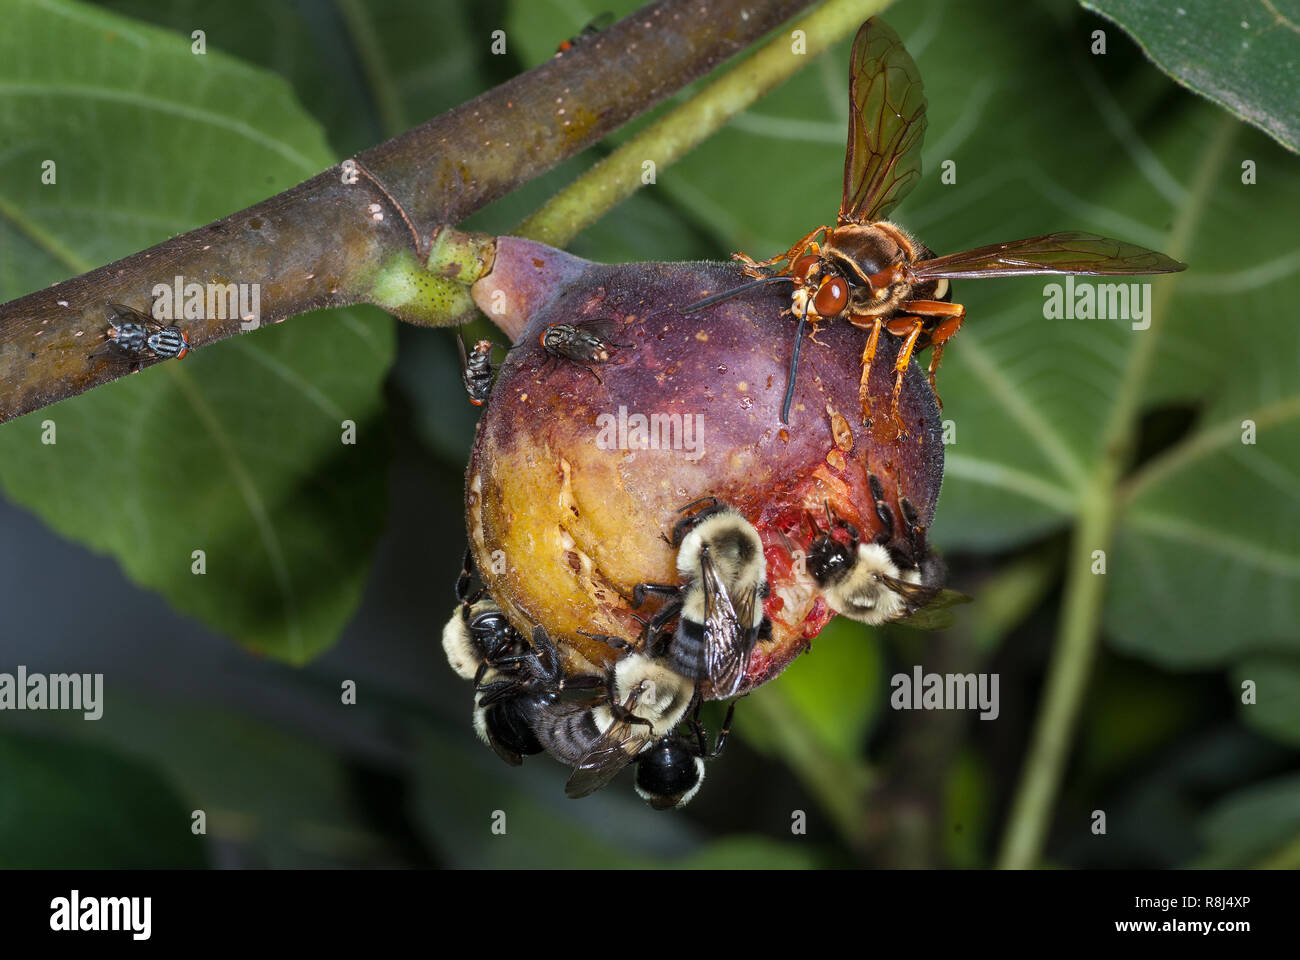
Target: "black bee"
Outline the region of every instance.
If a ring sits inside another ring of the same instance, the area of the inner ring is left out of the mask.
[[[887,506],[879,479],[873,474],[868,477],[882,531],[871,543],[862,543],[858,527],[826,510],[827,529],[823,530],[813,516],[807,517],[814,534],[808,553],[807,570],[820,587],[831,610],[872,626],[897,621],[915,627],[937,629],[952,622],[946,607],[971,599],[955,591],[945,590],[946,564],[926,545],[924,528],[919,525],[917,514],[905,496],[899,499],[906,529],[897,531],[893,511]]]
[[[546,326],[539,335],[539,342],[550,358],[555,361],[568,360],[582,366],[600,382],[600,378],[591,365],[607,363],[610,359],[612,350],[618,348],[631,348],[631,344],[616,343],[611,339],[618,327],[617,321],[609,319],[595,319],[574,324],[564,323],[553,323]]]
[[[730,705],[714,746],[710,749],[707,744],[707,736],[698,719],[698,701],[695,715],[689,720],[695,739],[674,735],[662,738],[638,756],[635,778],[635,788],[638,794],[657,810],[675,809],[685,806],[698,793],[705,776],[705,761],[714,759],[723,751],[734,714],[735,702]]]
[[[683,720],[695,697],[694,684],[662,663],[642,653],[632,652],[620,658],[608,672],[603,699],[588,704],[553,702],[543,705],[532,714],[533,732],[546,750],[560,761],[575,768],[566,785],[566,794],[572,798],[584,797],[609,783],[624,767],[633,762],[658,740],[669,736]]]
[[[532,644],[523,653],[499,659],[476,688],[473,722],[479,737],[510,765],[520,765],[524,756],[540,754],[545,747],[534,732],[534,719],[544,706],[557,703],[566,684],[559,654],[547,632],[539,625],[533,631]]]
[[[482,588],[471,595],[469,589],[473,573],[472,552],[467,549],[455,590],[457,605],[443,630],[443,647],[450,666],[460,676],[480,684],[488,670],[514,661],[506,658],[518,657],[529,649],[527,639],[513,627],[504,613]]]
[[[723,699],[735,695],[743,681],[756,640],[770,635],[771,625],[764,613],[763,602],[769,591],[763,547],[756,529],[734,508],[711,497],[685,506],[684,511],[701,502],[712,501],[711,505],[676,522],[669,542],[678,549],[677,566],[682,586],[642,583],[634,587],[633,604],[639,607],[648,591],[671,597],[646,625],[651,652],[662,655],[673,669],[696,682],[711,681],[715,697]],[[668,636],[659,631],[674,616],[678,617],[677,629]]]
[[[523,756],[538,754],[544,749],[533,735],[530,717],[540,704],[556,701],[564,689],[592,683],[593,678],[564,679],[560,657],[548,634],[540,626],[534,629],[531,644],[482,588],[471,594],[469,589],[473,574],[472,554],[468,549],[456,585],[457,606],[443,631],[443,644],[450,666],[460,676],[476,683],[473,722],[476,732],[507,764],[520,765]]]

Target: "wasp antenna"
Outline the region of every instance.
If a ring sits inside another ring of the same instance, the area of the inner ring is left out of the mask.
[[[698,311],[724,301],[756,287],[777,282],[795,282],[795,278],[783,275],[760,278],[711,296],[683,308],[679,312],[684,315]]]
[[[787,387],[783,402],[781,414],[781,423],[789,424],[789,411],[792,401],[797,378],[797,367],[803,334],[807,318],[806,309],[801,315],[797,326]]]

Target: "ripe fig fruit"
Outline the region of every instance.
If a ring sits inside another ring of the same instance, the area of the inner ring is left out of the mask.
[[[504,363],[479,427],[467,478],[467,524],[474,556],[490,593],[524,634],[540,623],[561,644],[569,673],[591,673],[618,655],[610,646],[583,633],[613,635],[636,644],[658,597],[633,610],[633,588],[640,582],[676,583],[675,552],[666,539],[685,505],[709,495],[732,504],[756,527],[763,542],[771,589],[765,608],[774,630],[754,651],[741,693],[768,681],[805,650],[832,614],[800,561],[814,533],[807,517],[825,518],[826,507],[857,526],[865,542],[882,531],[867,475],[878,476],[895,518],[901,518],[900,498],[911,500],[919,527],[930,526],[941,485],[944,457],[937,401],[924,373],[914,361],[906,372],[898,410],[905,433],[866,427],[858,391],[866,332],[845,323],[825,323],[804,337],[789,424],[779,421],[796,331],[786,284],[762,286],[697,312],[684,315],[682,307],[746,281],[738,266],[719,263],[597,264],[530,241],[500,237],[492,271],[472,287],[476,303],[517,342]],[[582,325],[598,321],[614,344],[607,361],[583,364],[549,354],[540,341],[550,323]],[[876,406],[888,409],[899,338],[882,336],[868,384]]]

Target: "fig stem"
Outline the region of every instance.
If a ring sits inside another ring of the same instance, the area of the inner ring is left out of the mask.
[[[1131,464],[1147,382],[1153,369],[1160,331],[1168,315],[1173,289],[1173,278],[1155,279],[1150,327],[1137,337],[1100,442],[1098,465],[1080,488],[1080,505],[1068,561],[1062,614],[1046,685],[1030,745],[1007,822],[997,865],[1005,869],[1028,869],[1039,865],[1098,647],[1105,596],[1105,576],[1094,572],[1098,550],[1104,558],[1112,552],[1116,525],[1123,511],[1123,481]],[[1204,149],[1187,202],[1174,221],[1167,245],[1171,256],[1183,260],[1206,209],[1213,186],[1225,162],[1238,125],[1226,114]]]
[[[677,160],[835,43],[857,29],[865,19],[888,6],[892,0],[830,0],[775,36],[756,52],[681,105],[647,127],[546,202],[517,227],[513,234],[560,248],[643,185],[655,182],[646,172],[656,173]],[[803,55],[795,53],[792,31],[802,31]]]

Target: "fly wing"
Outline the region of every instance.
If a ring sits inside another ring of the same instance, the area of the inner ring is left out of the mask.
[[[742,607],[748,604],[748,618],[742,618],[707,552],[702,552],[700,557],[704,596],[704,654],[705,670],[717,696],[723,698],[732,696],[739,687],[745,672],[748,645],[745,641],[749,634],[755,597],[741,598]]]
[[[872,18],[863,25],[855,38],[850,64],[850,118],[839,223],[864,223],[883,219],[921,178],[921,148],[927,123],[926,102],[920,72],[897,34],[879,18]]]
[[[111,302],[107,304],[106,314],[112,322],[135,322],[145,325],[147,329],[154,331],[162,330],[166,325],[149,314],[123,304]]]
[[[1007,276],[1049,274],[1106,275],[1136,275],[1170,273],[1185,269],[1186,265],[1165,255],[1131,243],[1080,231],[1069,231],[991,245],[923,261],[913,265],[911,272],[918,279]]]

